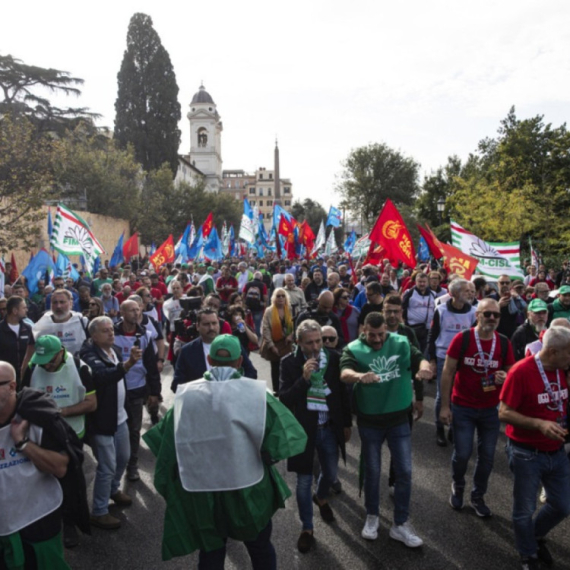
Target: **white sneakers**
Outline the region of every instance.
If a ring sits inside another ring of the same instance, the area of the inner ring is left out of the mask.
[[[393,539],[404,543],[407,547],[414,548],[421,546],[423,544],[423,540],[417,535],[411,524],[408,521],[403,524],[398,526],[394,524],[390,530],[389,536]]]
[[[423,540],[417,535],[410,522],[408,521],[401,525],[397,525],[393,524],[388,535],[393,539],[402,542],[409,548],[416,548],[423,545]],[[367,540],[376,540],[378,536],[379,520],[379,516],[367,515],[366,521],[361,533],[362,537]]]
[[[367,515],[366,521],[363,529],[361,533],[362,538],[369,540],[376,540],[378,536],[379,516],[371,515]]]

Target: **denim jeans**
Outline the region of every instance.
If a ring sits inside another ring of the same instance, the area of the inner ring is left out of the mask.
[[[251,560],[253,570],[276,570],[277,567],[275,550],[271,542],[272,522],[270,520],[267,526],[262,530],[254,541],[243,541]],[[208,552],[200,550],[199,555],[198,570],[224,570],[224,565],[226,553],[226,546],[222,548]]]
[[[127,469],[135,469],[138,465],[138,453],[140,445],[140,433],[142,428],[144,401],[143,397],[129,397],[129,391],[126,392],[125,409],[128,416],[127,423],[129,431],[130,449],[130,455]]]
[[[321,471],[318,479],[316,495],[321,500],[326,499],[331,486],[336,480],[338,469],[339,450],[337,440],[333,430],[328,427],[317,429],[315,441],[315,447],[321,467]],[[308,474],[297,473],[296,496],[299,512],[300,519],[302,523],[302,530],[313,530],[313,522],[312,483],[313,477],[312,473]]]
[[[126,421],[117,426],[117,430],[113,436],[101,435],[95,435],[93,439],[93,451],[97,461],[97,466],[93,491],[93,516],[107,515],[110,496],[114,494],[119,490],[121,479],[127,464],[130,455],[129,432]]]
[[[457,489],[463,489],[465,485],[465,476],[473,449],[474,435],[477,430],[477,458],[473,478],[473,485],[471,493],[471,498],[479,498],[486,494],[489,479],[494,463],[495,450],[500,430],[500,422],[497,408],[473,408],[452,404],[452,421],[454,437],[454,449],[452,457],[452,477]]]
[[[445,361],[445,358],[436,357],[437,370],[436,377],[436,387],[435,410],[435,423],[437,428],[443,428],[444,424],[442,424],[439,418],[441,407],[441,377]]]
[[[537,551],[537,545],[536,538],[544,538],[548,532],[570,514],[570,462],[563,449],[551,455],[521,448],[512,442],[508,442],[506,449],[510,469],[514,475],[513,502],[513,524],[515,536],[516,548],[523,557],[535,555]],[[536,499],[538,490],[541,482],[546,492],[546,504],[539,510],[537,515],[533,518],[536,508]]]
[[[259,311],[252,311],[252,317],[254,322],[256,335],[257,335],[261,343],[261,326],[263,318],[264,312],[263,310]]]
[[[408,421],[395,427],[382,429],[378,428],[371,428],[359,426],[359,432],[361,440],[365,477],[364,484],[366,513],[370,515],[379,516],[381,457],[381,449],[383,442],[387,440],[396,475],[394,494],[395,507],[394,512],[394,524],[399,525],[404,524],[409,518],[409,506],[411,494],[411,475],[412,471],[411,450],[411,431]]]

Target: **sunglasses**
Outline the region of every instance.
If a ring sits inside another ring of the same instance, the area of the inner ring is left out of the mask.
[[[337,340],[337,337],[335,336],[323,336],[322,338],[324,342],[333,342]]]
[[[506,282],[508,281],[502,281],[504,282],[499,281],[498,284],[501,285],[510,285],[511,283],[510,281]]]
[[[490,318],[492,317],[496,319],[499,319],[501,316],[500,312],[489,311],[485,311],[481,313],[485,318]]]
[[[98,306],[97,303],[89,303],[89,306]]]
[[[283,298],[286,296],[282,294],[278,294],[277,296],[276,294],[276,298]]]

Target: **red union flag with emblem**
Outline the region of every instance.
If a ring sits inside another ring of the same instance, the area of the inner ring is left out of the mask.
[[[174,243],[172,233],[168,238],[156,251],[149,259],[150,263],[157,269],[161,266],[167,263],[171,263],[175,261]]]
[[[444,266],[449,272],[459,276],[460,277],[469,280],[473,274],[478,263],[477,259],[466,254],[457,248],[451,245],[440,242],[438,242],[444,255]]]
[[[389,259],[392,266],[396,267],[400,261],[411,267],[415,267],[416,263],[416,255],[414,246],[409,232],[400,214],[391,200],[387,199],[381,212],[371,232],[369,237],[371,241],[382,246],[384,250],[383,254],[385,258]]]
[[[210,212],[207,217],[202,226],[202,233],[205,238],[207,238],[211,232],[213,227],[213,216],[212,212]]]

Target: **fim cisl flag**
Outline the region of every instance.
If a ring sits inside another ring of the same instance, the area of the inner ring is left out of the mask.
[[[51,247],[61,253],[68,255],[83,255],[87,271],[91,274],[96,258],[100,255],[105,253],[105,250],[92,233],[87,222],[78,215],[62,204],[58,205],[50,241]]]
[[[474,258],[478,261],[477,272],[485,276],[493,278],[497,278],[501,275],[507,275],[512,278],[525,278],[520,267],[520,242],[487,242],[468,231],[452,220],[451,221],[451,229],[452,245],[456,247],[466,254]]]

